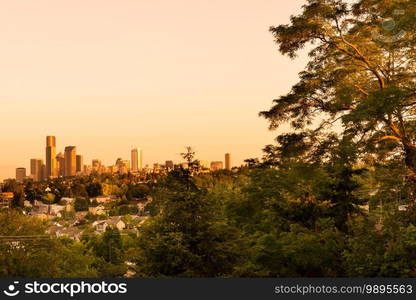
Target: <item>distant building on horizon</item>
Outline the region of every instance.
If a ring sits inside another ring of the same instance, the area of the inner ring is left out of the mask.
[[[161,167],[159,163],[154,163],[153,166],[153,172],[158,173],[160,172]]]
[[[101,168],[102,164],[101,160],[95,159],[93,159],[92,162],[92,171],[99,172],[97,173],[101,172]]]
[[[211,169],[210,168],[210,161],[202,160],[200,160],[199,163],[201,168],[207,170]]]
[[[220,170],[223,169],[223,162],[221,161],[212,161],[211,164],[211,170],[214,171]]]
[[[30,162],[30,174],[32,177],[34,181],[38,182],[43,180],[42,171],[43,160],[41,159],[31,159]]]
[[[174,164],[172,160],[167,160],[165,163],[165,168],[168,170],[173,170],[174,168]]]
[[[74,146],[67,146],[65,149],[64,157],[65,161],[65,174],[64,174],[66,177],[71,176],[75,176],[76,174],[76,147]]]
[[[139,168],[139,163],[138,158],[139,160],[138,151],[138,150],[139,149],[135,148],[131,150],[131,171],[134,172],[138,172]]]
[[[64,156],[61,152],[56,155],[57,174],[57,176],[63,177],[64,175],[65,177],[65,160]]]
[[[26,177],[26,168],[16,168],[16,181],[20,183],[22,183]]]
[[[131,150],[131,170],[132,172],[136,172],[143,169],[143,153],[142,149],[138,148],[135,148]]]
[[[42,181],[46,179],[46,165],[44,164],[42,164],[41,171],[41,181]]]
[[[46,139],[46,177],[48,178],[57,176],[56,161],[56,140],[55,136],[47,136]]]
[[[76,155],[76,171],[77,175],[79,173],[83,173],[84,171],[83,156],[81,155]]]
[[[118,158],[115,165],[116,165],[117,168],[119,173],[122,174],[127,174],[130,170],[130,161],[128,160],[123,160],[120,158]]]
[[[230,153],[226,153],[225,156],[225,169],[227,170],[231,170],[231,157]]]

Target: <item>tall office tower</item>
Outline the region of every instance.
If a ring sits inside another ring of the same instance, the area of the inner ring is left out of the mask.
[[[41,159],[31,159],[30,162],[30,173],[32,177],[35,182],[40,181],[43,179],[42,176],[42,170],[43,160]]]
[[[55,136],[47,136],[46,139],[46,176],[47,178],[51,177],[55,177],[57,175],[56,172],[56,140]]]
[[[35,159],[31,159],[30,162],[30,174],[34,181],[39,181],[38,176],[37,161],[39,160]]]
[[[43,159],[38,159],[37,162],[37,169],[38,171],[37,176],[37,180],[39,181],[43,181],[44,179],[44,172],[45,170],[43,169],[44,163]]]
[[[131,168],[132,172],[137,172],[138,170],[138,149],[136,148],[131,150]]]
[[[230,170],[231,170],[231,157],[230,153],[226,153],[225,156],[225,169]]]
[[[143,153],[142,149],[138,148],[138,169],[141,170],[143,169]]]
[[[64,156],[61,152],[56,155],[57,172],[57,176],[63,177],[64,175],[65,177],[65,160]]]
[[[26,168],[16,168],[16,181],[22,183],[26,177]]]
[[[76,147],[74,146],[67,146],[65,149],[64,157],[65,161],[65,172],[64,176],[68,177],[69,176],[75,176],[76,174]]]
[[[78,173],[82,173],[84,168],[83,160],[83,156],[81,155],[77,155],[76,158],[76,172]]]
[[[46,179],[46,165],[42,163],[41,172],[41,178],[40,180],[42,181]]]

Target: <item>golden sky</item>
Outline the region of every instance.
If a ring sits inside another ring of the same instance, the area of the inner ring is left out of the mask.
[[[262,147],[271,142],[276,134],[267,130],[268,122],[258,117],[258,112],[269,107],[273,99],[289,91],[306,61],[305,55],[294,61],[280,55],[268,30],[269,26],[288,22],[290,15],[299,12],[304,0],[158,0],[146,1],[134,0],[3,0],[0,12],[0,98],[1,116],[0,179],[14,176],[16,167],[29,167],[30,158],[45,158],[45,135],[56,135],[58,152],[68,145],[76,145],[78,154],[84,154],[84,162],[90,164],[91,159],[98,158],[108,165],[113,164],[118,156],[129,160],[131,146],[143,148],[144,164],[170,160],[179,161],[184,146],[191,145],[196,149],[198,158],[205,160],[223,160],[226,152],[231,152],[233,165],[239,165],[246,158],[260,156]]]

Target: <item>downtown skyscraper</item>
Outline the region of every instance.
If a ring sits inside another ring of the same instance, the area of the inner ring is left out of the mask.
[[[76,155],[76,172],[77,174],[82,173],[84,169],[83,156],[81,155]]]
[[[43,177],[43,173],[42,169],[43,165],[43,160],[41,159],[31,159],[30,162],[30,175],[31,175],[33,180],[36,181],[40,181],[44,179]]]
[[[20,183],[22,183],[26,178],[26,168],[22,168],[23,167],[19,168],[16,168],[16,181]]]
[[[56,163],[56,140],[55,136],[47,136],[46,139],[46,177],[48,178],[57,176]]]
[[[135,148],[131,150],[131,171],[133,172],[137,172],[142,169],[142,150],[139,148]]]
[[[65,148],[64,157],[64,161],[65,165],[64,172],[64,176],[68,177],[69,176],[75,176],[76,174],[76,147],[74,146],[68,146]]]

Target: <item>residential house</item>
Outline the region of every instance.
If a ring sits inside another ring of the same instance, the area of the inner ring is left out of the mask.
[[[106,229],[108,226],[116,228],[121,231],[122,230],[126,228],[126,224],[123,222],[119,216],[114,216],[116,217],[110,217],[109,219],[96,221],[92,224],[96,231],[102,233],[106,231]]]
[[[58,237],[67,237],[77,241],[80,241],[83,231],[80,229],[76,227],[65,227],[61,228],[60,227],[57,231],[56,229],[55,235]]]
[[[105,196],[101,196],[99,197],[98,197],[91,199],[92,201],[96,200],[98,203],[102,204],[111,202],[114,200],[110,197]]]
[[[96,207],[89,207],[89,213],[96,215],[104,215],[106,214],[106,210],[104,206],[102,205],[100,205]]]

